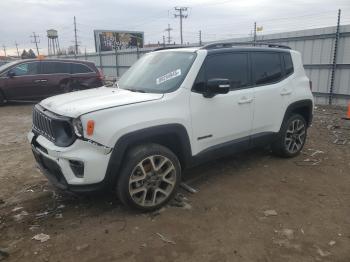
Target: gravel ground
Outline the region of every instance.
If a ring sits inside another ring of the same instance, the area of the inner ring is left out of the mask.
[[[0,108],[0,233],[0,261],[173,261],[344,261],[350,261],[350,122],[341,119],[346,110],[339,108],[320,107],[316,109],[313,124],[304,150],[297,158],[283,159],[272,156],[267,149],[250,151],[226,158],[186,171],[187,183],[197,189],[199,193],[191,194],[181,189],[176,199],[158,212],[141,214],[127,210],[111,195],[101,195],[77,196],[55,191],[36,168],[26,136],[31,124],[31,105],[11,105]],[[37,235],[50,238],[42,242],[32,238]]]

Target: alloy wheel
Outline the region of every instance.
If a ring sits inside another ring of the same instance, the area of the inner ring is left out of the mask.
[[[289,125],[286,131],[285,140],[285,147],[288,152],[292,154],[293,154],[301,150],[304,144],[306,136],[306,127],[304,123],[304,122],[299,119],[294,119]]]
[[[137,204],[143,207],[152,207],[158,205],[166,200],[174,190],[176,183],[176,170],[171,160],[164,156],[160,155],[151,155],[141,161],[135,166],[129,179],[129,193],[133,201]]]

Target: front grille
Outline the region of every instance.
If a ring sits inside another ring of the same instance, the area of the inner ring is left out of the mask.
[[[37,107],[34,107],[33,112],[33,129],[39,133],[40,134],[52,141],[55,142],[55,138],[53,130],[52,121],[52,119],[39,110]]]

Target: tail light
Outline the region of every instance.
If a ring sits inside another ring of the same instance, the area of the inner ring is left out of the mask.
[[[104,79],[103,74],[101,70],[102,69],[98,69],[98,74],[97,75],[98,79],[103,80]]]
[[[309,85],[311,92],[312,90],[312,82],[313,81],[309,80]]]

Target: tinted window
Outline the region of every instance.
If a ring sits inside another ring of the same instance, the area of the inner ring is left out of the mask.
[[[253,75],[255,84],[259,85],[268,84],[276,82],[282,78],[282,70],[280,56],[278,53],[252,53],[252,61]]]
[[[69,63],[57,62],[42,62],[42,73],[45,74],[49,74],[66,73],[70,73]]]
[[[230,79],[231,89],[234,89],[244,87],[248,85],[248,55],[241,53],[224,53],[226,54],[221,54],[210,56],[207,59],[205,66],[206,78],[207,80],[215,78],[219,78]]]
[[[77,64],[73,63],[72,66],[72,72],[73,74],[78,73],[88,73],[93,72],[90,68],[82,64]]]
[[[283,54],[283,59],[284,63],[285,73],[286,75],[290,75],[294,71],[293,67],[293,63],[291,57],[292,56],[288,53],[289,54]]]
[[[29,63],[23,63],[19,65],[18,65],[11,69],[12,70],[10,71],[15,73],[15,76],[33,75],[35,75],[39,73],[39,62],[31,62]]]

